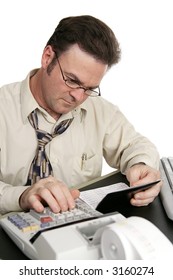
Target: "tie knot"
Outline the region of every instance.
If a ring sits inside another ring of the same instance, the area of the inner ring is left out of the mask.
[[[48,143],[53,139],[53,136],[50,134],[44,131],[37,129],[36,132],[38,141],[38,145],[43,147],[44,146]]]

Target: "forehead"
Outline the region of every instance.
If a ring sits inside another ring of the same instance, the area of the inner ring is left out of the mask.
[[[91,55],[80,49],[78,45],[76,44],[70,47],[66,52],[62,53],[60,57],[59,56],[59,60],[63,68],[63,70],[66,74],[70,73],[78,77],[78,79],[84,83],[89,83],[87,82],[93,83],[93,85],[101,84],[100,83],[101,79],[102,79],[106,72],[108,68],[108,65],[104,64],[98,60],[96,59]]]

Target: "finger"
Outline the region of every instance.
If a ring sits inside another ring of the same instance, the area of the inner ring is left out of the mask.
[[[153,173],[148,173],[146,176],[138,178],[136,181],[131,181],[130,184],[132,186],[144,185],[157,180],[160,179],[160,176],[153,176]]]
[[[59,202],[58,202],[50,191],[49,189],[45,188],[39,188],[37,192],[38,192],[38,195],[40,198],[42,200],[49,206],[54,213],[56,213],[60,212],[61,209],[62,211],[60,204],[59,206]],[[62,199],[60,195],[59,193],[60,200],[61,199]]]
[[[142,167],[144,168],[140,169],[139,170],[139,165],[137,169],[137,167],[133,167],[129,170],[132,171],[128,173],[128,179],[130,183],[131,186],[135,186],[148,183],[154,181],[159,180],[160,178],[160,173],[159,171],[147,166],[143,165]]]
[[[72,209],[76,206],[75,205],[74,199],[68,188],[63,182],[54,180],[56,181],[54,181],[49,183],[49,185],[47,185],[47,187],[57,202],[62,212],[63,211],[67,211],[68,209]]]
[[[55,179],[54,177],[50,176],[48,178],[40,180],[41,183],[40,188],[39,194],[46,202],[49,206],[53,212],[57,213],[61,211],[67,211],[69,207],[67,199],[68,195],[65,193],[70,193],[66,185],[62,182]],[[71,198],[73,201],[73,205],[74,203],[74,201],[72,197]],[[45,193],[44,190],[47,190]]]
[[[55,179],[54,177],[50,176],[47,178],[43,179],[39,181],[39,189],[37,183],[37,192],[42,199],[44,199],[47,204],[48,204],[52,211],[56,213],[60,211],[67,211],[68,209],[72,209],[75,207],[75,203],[74,199],[78,197],[80,192],[77,190],[72,190],[72,193],[64,183]]]
[[[159,193],[162,185],[161,181],[160,183],[158,183],[152,187],[144,191],[139,192],[134,195],[134,198],[137,199],[146,199],[154,197],[156,197]]]
[[[130,201],[130,203],[134,206],[140,207],[141,206],[146,206],[150,204],[155,198],[156,197],[151,197],[153,198],[145,199],[146,200],[142,199],[144,200],[139,199],[139,200],[132,198]]]
[[[29,203],[28,209],[33,209],[37,212],[39,212],[39,213],[44,211],[44,207],[42,203],[40,201],[36,195],[31,195],[30,197],[29,195],[28,201],[28,205]]]
[[[76,199],[80,196],[80,191],[77,189],[74,189],[70,190],[70,192],[73,198]]]
[[[141,191],[141,192],[135,194],[133,198],[130,200],[132,201],[130,201],[132,205],[137,206],[142,206],[147,205],[152,202],[159,193],[161,185],[161,183],[160,183],[158,184],[157,184],[153,187],[145,191]]]
[[[66,210],[70,209],[74,209],[75,207],[75,200],[79,195],[79,191],[77,190],[69,190],[66,186],[62,186],[62,190],[64,195],[66,199],[67,204],[67,208]]]

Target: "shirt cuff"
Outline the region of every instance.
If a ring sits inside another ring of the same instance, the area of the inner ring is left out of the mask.
[[[0,213],[3,214],[8,213],[6,212],[19,211],[23,211],[19,204],[19,199],[21,195],[29,186],[16,186],[6,185],[2,196],[0,196]]]

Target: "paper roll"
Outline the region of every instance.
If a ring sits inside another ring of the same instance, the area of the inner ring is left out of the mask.
[[[137,258],[137,257],[134,250],[132,246],[122,231],[117,225],[117,222],[106,227],[102,235],[101,240],[101,247],[102,255],[104,259],[113,260],[132,260]]]
[[[102,255],[104,259],[131,260],[154,260],[163,259],[167,256],[170,255],[172,260],[173,256],[173,245],[163,233],[153,224],[147,220],[143,218],[139,217],[130,217],[122,221],[106,226],[102,234],[101,239],[101,247]]]

